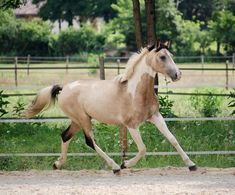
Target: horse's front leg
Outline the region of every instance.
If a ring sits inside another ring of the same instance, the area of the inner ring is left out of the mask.
[[[185,163],[189,168],[190,171],[195,171],[197,168],[195,164],[195,163],[192,162],[188,156],[181,147],[178,142],[174,136],[169,130],[166,124],[164,119],[160,113],[156,113],[156,114],[152,116],[149,120],[151,123],[155,124],[155,125],[160,131],[168,140],[176,149]]]
[[[140,134],[139,129],[136,129],[128,128],[129,131],[131,136],[136,144],[138,149],[138,151],[137,155],[133,158],[129,160],[123,162],[123,164],[121,166],[122,169],[125,168],[133,166],[144,156],[146,152],[146,148],[143,142]]]

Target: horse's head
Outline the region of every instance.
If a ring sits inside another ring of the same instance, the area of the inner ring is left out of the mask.
[[[159,42],[158,41],[156,47],[149,47],[149,52],[146,57],[146,61],[149,66],[151,66],[154,71],[161,73],[168,76],[173,80],[171,81],[176,81],[180,79],[181,77],[181,73],[179,69],[174,62],[172,58],[172,54],[169,51],[169,42],[163,44]]]

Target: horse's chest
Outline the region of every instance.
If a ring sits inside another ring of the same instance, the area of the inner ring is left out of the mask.
[[[157,110],[158,108],[158,104],[155,98],[148,102],[143,102],[135,104],[132,109],[128,113],[125,118],[125,124],[129,127],[135,128],[139,126],[139,124],[145,121],[151,117]]]

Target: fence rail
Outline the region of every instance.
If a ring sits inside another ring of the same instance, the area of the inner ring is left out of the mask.
[[[55,157],[60,156],[60,153],[0,153],[0,157]],[[235,153],[235,151],[187,151],[185,152],[189,155],[234,155]],[[178,155],[178,153],[176,152],[146,152],[145,156],[171,156]],[[96,153],[69,153],[66,155],[71,156],[87,157],[98,156],[98,154]],[[122,153],[117,153],[119,152],[114,153],[106,153],[110,156],[122,156]],[[126,155],[124,156],[134,156],[138,153],[136,152],[128,152],[124,154]]]
[[[45,117],[41,118],[36,118],[28,119],[10,118],[0,118],[0,123],[26,123],[43,122],[64,122],[69,120],[69,118],[65,117]],[[235,121],[235,117],[197,117],[199,118],[191,117],[182,117],[178,118],[165,118],[165,121]]]
[[[27,75],[29,75],[31,70],[54,70],[56,69],[61,70],[65,70],[66,73],[68,73],[68,70],[83,69],[100,69],[100,78],[105,80],[105,69],[117,69],[118,75],[120,72],[120,70],[126,68],[120,65],[121,60],[129,60],[125,57],[99,57],[99,64],[91,66],[84,66],[83,62],[84,63],[88,64],[88,60],[85,58],[80,58],[65,56],[67,57],[31,57],[29,54],[28,56],[14,57],[0,57],[0,64],[3,63],[11,64],[14,66],[0,66],[0,70],[7,71],[14,70],[15,86],[18,86],[18,71],[23,70],[27,70]],[[188,57],[181,56],[175,57],[176,61],[178,59],[200,59],[201,67],[184,67],[180,68],[181,70],[188,71],[225,71],[226,81],[226,88],[228,88],[228,72],[232,70],[234,74],[235,66],[235,53],[231,56],[186,56]],[[214,68],[205,67],[205,59],[220,59],[225,65],[224,67]],[[55,64],[55,66],[33,66],[30,64],[39,63],[45,63],[47,62]],[[107,63],[111,61],[117,65],[110,65]],[[229,67],[229,62],[233,63],[231,67]],[[58,63],[62,63],[59,66]],[[76,64],[73,63],[76,62]]]
[[[173,92],[158,92],[158,95],[181,95],[185,96],[183,95],[190,96],[212,96],[227,97],[231,97],[234,95],[230,94],[226,94],[210,93],[189,93]],[[34,96],[38,94],[36,93],[19,93],[15,94],[2,94],[2,97],[10,97],[25,96]]]

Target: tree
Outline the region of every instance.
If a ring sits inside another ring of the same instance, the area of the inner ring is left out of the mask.
[[[212,20],[209,23],[209,28],[210,28],[213,39],[217,42],[217,55],[221,54],[220,53],[220,48],[221,44],[224,44],[225,45],[225,49],[228,51],[234,52],[235,50],[235,35],[234,37],[235,31],[235,17],[232,12],[228,11],[222,11],[214,13]]]
[[[141,18],[140,9],[140,5],[139,0],[132,0],[133,4],[133,11],[135,26],[135,30],[136,44],[138,49],[141,49],[139,48],[143,47],[142,31]]]
[[[0,0],[0,9],[4,9],[4,10],[12,8],[17,8],[21,5],[26,4],[27,0]]]
[[[115,16],[115,11],[111,8],[111,4],[116,2],[116,0],[105,0],[105,2],[101,0],[89,0],[85,1],[69,0],[48,0],[44,4],[45,0],[33,0],[33,3],[37,4],[42,3],[43,3],[43,4],[40,8],[39,14],[44,20],[48,20],[49,19],[53,21],[57,20],[62,21],[60,20],[64,20],[68,22],[69,26],[73,26],[73,19],[78,16],[79,16],[80,23],[81,22],[87,21],[89,19],[93,20],[94,18],[99,17],[103,17],[107,21]]]
[[[17,38],[17,22],[11,10],[4,11],[0,10],[0,54],[14,54],[15,48],[15,42]]]
[[[147,42],[149,45],[154,44],[155,44],[156,37],[155,22],[155,0],[145,0],[145,11],[146,15],[147,31]]]

